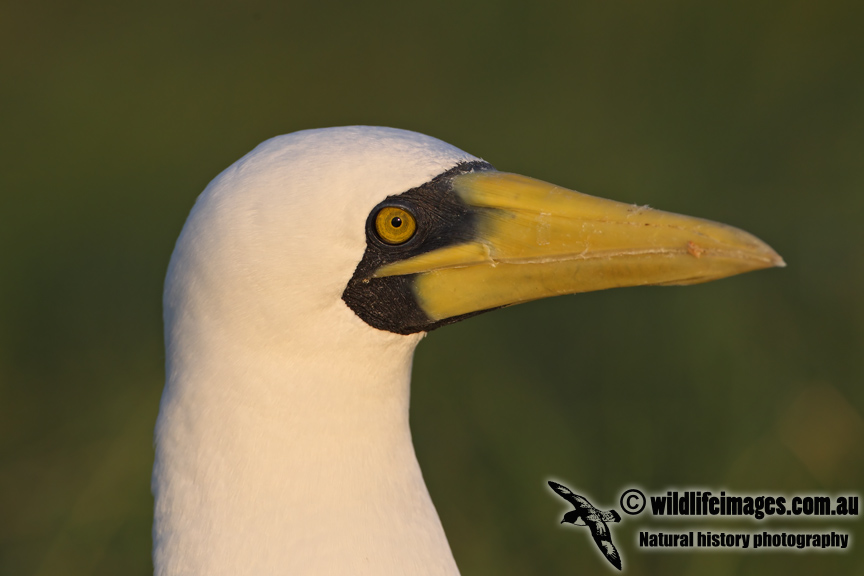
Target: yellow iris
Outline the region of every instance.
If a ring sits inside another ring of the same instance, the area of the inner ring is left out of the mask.
[[[388,244],[395,245],[401,244],[412,238],[416,230],[416,221],[412,214],[402,208],[394,206],[385,206],[378,213],[375,219],[375,229],[378,236],[382,241]]]

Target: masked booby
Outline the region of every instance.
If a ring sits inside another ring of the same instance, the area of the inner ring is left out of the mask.
[[[550,296],[629,285],[692,284],[784,263],[772,249],[752,235],[724,225],[588,196],[522,176],[497,171],[488,163],[437,139],[408,131],[369,127],[346,127],[297,132],[267,140],[214,179],[196,201],[173,252],[165,284],[166,382],[155,433],[153,560],[157,576],[303,574],[448,575],[459,574],[414,453],[408,419],[411,363],[414,349],[426,331],[491,309]]]

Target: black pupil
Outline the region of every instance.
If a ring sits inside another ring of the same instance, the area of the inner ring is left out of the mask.
[[[399,217],[393,217],[391,221],[391,225],[395,228],[397,228],[401,227],[402,223],[402,219]]]

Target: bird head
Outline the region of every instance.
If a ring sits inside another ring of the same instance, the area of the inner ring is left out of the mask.
[[[213,573],[352,572],[378,554],[393,565],[392,573],[414,573],[421,564],[440,574],[456,570],[413,452],[408,422],[412,352],[425,332],[488,310],[555,295],[631,285],[696,283],[783,263],[774,251],[750,234],[724,225],[588,196],[523,176],[497,171],[488,163],[439,140],[411,132],[386,128],[348,127],[297,132],[266,141],[215,178],[197,200],[174,249],[165,284],[166,382],[156,430],[154,556],[157,572],[190,571]],[[332,495],[348,484],[358,503],[347,508]]]
[[[236,344],[253,347],[308,346],[312,353],[322,342],[356,343],[358,338],[390,341],[395,336],[416,335],[488,310],[550,296],[634,285],[694,284],[760,268],[783,265],[782,259],[758,238],[730,226],[585,195],[538,180],[495,170],[490,164],[434,138],[402,130],[366,126],[301,131],[264,142],[216,178],[198,199],[177,244],[166,284],[166,326],[177,325],[177,311],[208,320],[212,333],[230,333]]]
[[[576,525],[585,525],[585,521],[580,517],[580,510],[571,510],[566,513],[560,523],[568,523]]]

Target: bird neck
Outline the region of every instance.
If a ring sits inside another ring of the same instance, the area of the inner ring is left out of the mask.
[[[156,431],[154,555],[156,574],[427,574],[457,574],[457,569],[416,459],[408,423],[411,359],[418,339],[391,338],[376,342],[377,333],[363,345],[280,354],[217,341],[207,329],[192,337],[168,336],[167,381]]]

